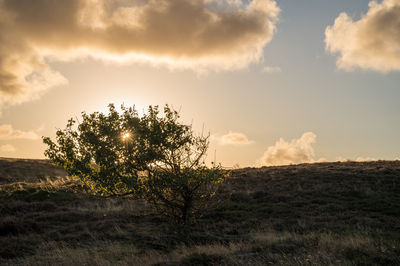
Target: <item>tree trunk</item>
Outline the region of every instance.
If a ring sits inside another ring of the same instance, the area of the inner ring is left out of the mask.
[[[190,220],[191,211],[192,207],[192,198],[184,198],[184,204],[181,209],[182,215],[182,222],[185,224],[187,224]]]

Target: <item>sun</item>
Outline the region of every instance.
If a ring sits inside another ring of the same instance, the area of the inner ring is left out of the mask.
[[[129,139],[131,135],[129,132],[127,132],[122,135],[122,139],[125,140]]]

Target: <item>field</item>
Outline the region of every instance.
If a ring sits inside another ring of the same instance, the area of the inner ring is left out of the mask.
[[[213,203],[193,225],[184,227],[172,224],[164,217],[156,214],[145,202],[128,198],[119,199],[94,197],[82,190],[76,180],[66,176],[62,169],[50,165],[48,161],[6,159],[2,158],[0,164],[0,265],[270,265],[400,265],[400,161],[354,162],[306,164],[280,167],[248,168],[233,170],[230,177],[221,185]]]

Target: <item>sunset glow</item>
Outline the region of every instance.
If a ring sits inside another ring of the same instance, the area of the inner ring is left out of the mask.
[[[41,136],[55,136],[56,128],[64,128],[69,118],[80,117],[81,112],[106,112],[108,104],[135,106],[140,115],[149,105],[170,105],[179,110],[183,122],[193,125],[193,129],[200,134],[203,130],[210,133],[210,145],[207,164],[215,158],[225,166],[264,166],[348,160],[393,160],[400,157],[400,73],[400,0],[367,1],[363,0],[346,1],[230,0],[0,0],[0,157],[44,158]],[[124,142],[133,137],[128,131],[121,136]]]
[[[128,131],[126,134],[125,132],[122,136],[122,139],[125,141],[129,139],[131,135],[130,134]]]

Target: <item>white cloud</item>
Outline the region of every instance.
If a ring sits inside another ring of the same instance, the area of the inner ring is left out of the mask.
[[[357,157],[355,161],[360,162],[364,162],[377,161],[377,159],[372,157]]]
[[[338,162],[345,162],[352,161],[350,159],[340,156],[336,158],[335,161]]]
[[[262,72],[267,73],[281,73],[282,71],[280,67],[276,67],[275,65],[275,67],[271,66],[265,66],[262,71]]]
[[[306,163],[322,162],[326,160],[323,158],[316,160],[315,157],[314,148],[311,146],[315,143],[316,137],[315,133],[310,132],[306,132],[298,139],[294,139],[290,141],[286,141],[281,137],[275,144],[267,149],[262,157],[258,162],[259,165],[267,166],[280,165],[284,165]]]
[[[0,145],[0,152],[4,152],[8,153],[10,152],[14,152],[16,151],[15,147],[9,144],[4,144],[6,145]]]
[[[372,1],[369,4],[369,9],[367,13],[361,16],[360,20],[354,21],[347,13],[341,13],[336,19],[333,25],[326,28],[325,35],[326,50],[332,53],[338,53],[337,68],[349,71],[357,68],[367,69],[385,73],[391,71],[400,71],[400,1],[396,0],[383,0],[382,2]]]
[[[220,145],[248,145],[254,143],[254,141],[248,139],[248,138],[245,134],[236,132],[234,132],[228,131],[230,132],[226,134],[221,136],[213,136],[213,140],[214,139],[218,141]]]
[[[344,162],[349,162],[353,161],[360,162],[365,162],[376,161],[379,160],[373,157],[361,157],[363,156],[358,157],[354,160],[340,156],[338,157],[337,157],[335,161]]]
[[[15,130],[11,125],[7,124],[3,125],[0,125],[0,140],[8,140],[23,139],[34,140],[39,139],[39,136],[33,131],[27,131]]]
[[[70,0],[66,1],[30,0],[0,0],[0,107],[20,103],[39,98],[42,93],[52,87],[64,84],[68,81],[48,65],[48,61],[60,60],[64,61],[90,57],[121,63],[144,62],[154,65],[161,65],[174,69],[190,69],[200,73],[207,71],[233,70],[247,67],[250,64],[262,60],[264,47],[273,37],[280,10],[275,0],[255,0],[243,2],[236,0],[211,0],[211,2],[222,2],[231,7],[229,9],[219,8],[207,0]]]

